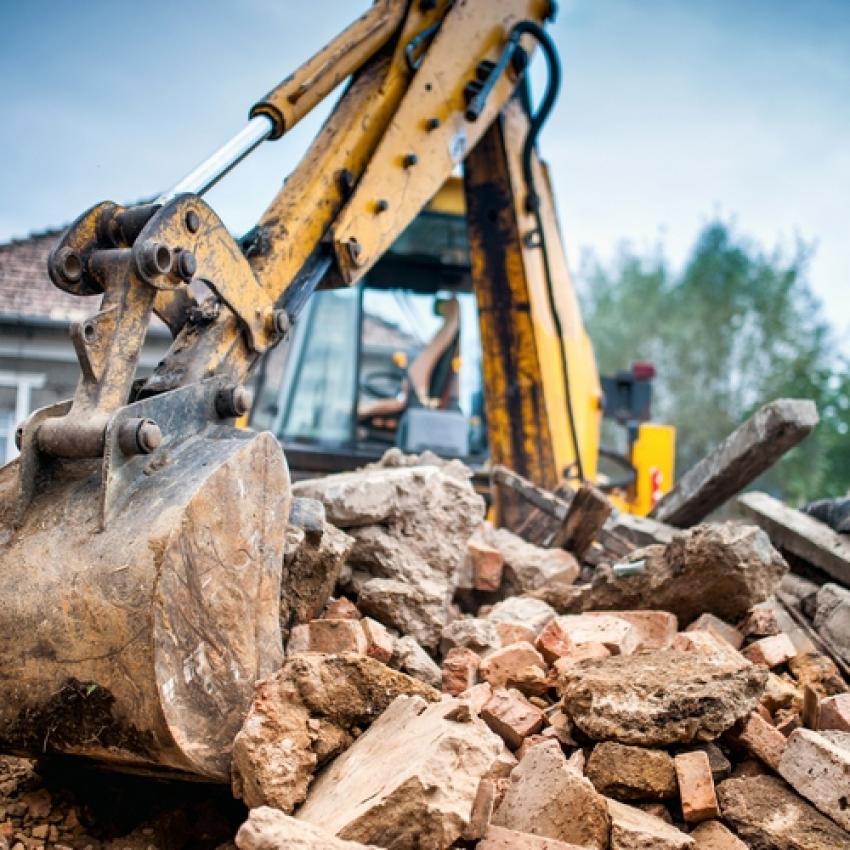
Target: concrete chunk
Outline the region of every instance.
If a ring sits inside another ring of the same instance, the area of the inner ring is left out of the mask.
[[[555,615],[555,610],[544,601],[528,596],[512,596],[496,604],[487,615],[487,619],[494,623],[517,623],[530,627],[537,635],[543,628]]]
[[[700,824],[690,833],[696,844],[696,850],[748,850],[747,846],[731,832],[718,820],[710,820]]]
[[[314,850],[381,850],[376,846],[341,840],[317,827],[290,817],[280,810],[265,806],[261,806],[250,811],[248,819],[240,828],[234,841],[238,850]]]
[[[586,766],[586,775],[598,792],[621,801],[653,800],[672,799],[676,794],[677,786],[673,760],[669,754],[662,750],[623,745],[615,742],[602,742],[594,747]]]
[[[840,826],[850,832],[850,733],[827,733],[821,734],[805,729],[798,729],[790,735],[779,763],[778,772],[794,789]]]
[[[749,846],[758,850],[845,850],[848,846],[848,833],[800,797],[780,779],[765,775],[727,780],[718,786],[717,792],[724,821],[732,826],[739,837]]]
[[[395,848],[442,850],[456,841],[468,826],[480,782],[500,756],[502,741],[470,713],[468,707],[451,698],[429,707],[420,697],[398,698],[364,734],[316,778],[307,801],[297,813],[297,818],[325,829],[340,838]]]
[[[270,678],[257,683],[253,703],[233,745],[232,764],[232,781],[234,796],[243,799],[249,807],[271,805],[290,813],[304,798],[316,767],[351,743],[353,728],[368,725],[400,694],[413,694],[433,700],[439,699],[438,692],[366,656],[354,654],[332,655],[309,653],[288,658],[282,668]]]
[[[491,824],[486,833],[484,840],[477,845],[477,850],[585,850],[585,848],[572,844],[560,841],[547,837],[538,836],[497,826]]]
[[[740,667],[730,663],[692,653],[669,650],[659,652],[579,662],[565,670],[561,684],[564,711],[583,732],[595,740],[614,740],[622,743],[647,746],[712,740],[754,709],[764,688],[767,670],[751,665]]]
[[[608,798],[607,803],[611,819],[611,850],[683,850],[694,846],[694,839],[657,817],[639,809]]]
[[[533,746],[512,773],[506,795],[493,816],[494,825],[600,850],[607,848],[609,832],[609,818],[604,798],[597,793],[590,782],[569,769],[559,745],[553,740]]]

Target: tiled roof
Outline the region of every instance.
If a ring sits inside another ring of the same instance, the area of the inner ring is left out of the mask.
[[[0,317],[27,320],[50,320],[64,322],[75,321],[92,314],[97,308],[97,299],[80,298],[64,292],[53,285],[47,273],[47,259],[49,253],[61,235],[62,230],[56,229],[36,234],[24,239],[15,240],[0,245]]]

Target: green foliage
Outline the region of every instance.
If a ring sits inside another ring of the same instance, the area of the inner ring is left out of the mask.
[[[780,396],[810,398],[816,402],[822,421],[814,433],[758,481],[757,486],[794,503],[812,498],[843,495],[850,487],[850,373],[806,276],[810,250],[799,243],[790,257],[777,250],[766,253],[719,221],[704,227],[681,274],[673,272],[661,251],[643,257],[624,246],[610,268],[591,257],[584,262],[581,276],[584,313],[602,373],[626,369],[633,360],[648,360],[656,364],[654,418],[677,426],[677,469],[684,472],[762,404]]]

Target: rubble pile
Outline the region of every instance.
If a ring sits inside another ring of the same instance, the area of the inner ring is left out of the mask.
[[[295,484],[280,605],[287,660],[275,674],[256,685],[254,701],[232,748],[232,795],[244,804],[234,841],[238,850],[379,848],[425,850],[458,847],[486,850],[623,850],[695,848],[699,850],[821,850],[850,847],[850,697],[840,665],[817,640],[818,629],[834,644],[850,644],[850,591],[832,582],[819,587],[790,574],[785,560],[762,529],[737,522],[707,523],[683,529],[595,510],[592,546],[575,510],[567,517],[582,553],[537,545],[508,529],[491,527],[466,467],[430,456],[406,457],[394,451],[364,470]],[[138,830],[114,846],[92,836],[66,813],[39,821],[28,801],[39,781],[28,763],[20,762],[23,780],[7,781],[0,805],[0,849],[29,850],[47,846],[80,848],[132,846],[140,834],[154,847],[185,846]],[[539,517],[525,526],[539,531],[545,524]]]

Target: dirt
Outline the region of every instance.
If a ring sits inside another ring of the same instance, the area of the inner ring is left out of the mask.
[[[110,773],[69,761],[53,759],[40,763],[13,757],[0,757],[0,850],[40,850],[49,848],[78,850],[205,850],[221,847],[232,848],[232,840],[238,827],[247,818],[247,808],[233,799],[228,786],[154,779],[150,777]]]

